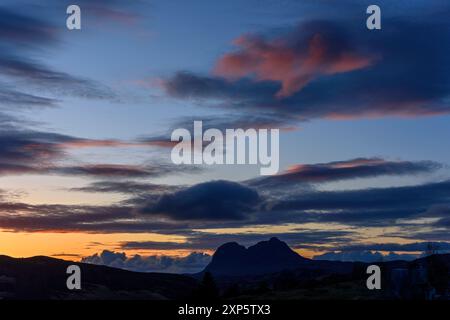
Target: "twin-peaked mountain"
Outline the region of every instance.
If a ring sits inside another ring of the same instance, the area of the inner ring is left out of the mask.
[[[219,247],[214,254],[212,260],[204,270],[204,272],[210,272],[215,275],[237,276],[244,275],[254,275],[274,273],[289,269],[294,269],[312,263],[313,261],[303,257],[295,252],[285,243],[276,238],[271,238],[270,240],[260,242],[247,248],[235,242],[226,243]]]

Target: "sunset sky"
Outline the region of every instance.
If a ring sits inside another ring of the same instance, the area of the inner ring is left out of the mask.
[[[16,257],[46,255],[78,260],[108,250],[112,254],[185,256],[193,252],[212,253],[222,242],[235,241],[247,245],[276,236],[308,258],[331,251],[350,252],[380,251],[386,254],[420,254],[428,242],[438,242],[441,250],[450,250],[450,149],[447,142],[450,136],[450,6],[447,1],[377,1],[382,13],[382,30],[366,29],[366,8],[374,1],[358,1],[294,0],[165,1],[137,0],[17,1],[2,0],[0,12],[0,253]],[[280,172],[276,176],[260,176],[258,165],[174,165],[170,158],[170,133],[177,128],[192,129],[193,120],[202,120],[206,128],[280,128]],[[81,7],[82,30],[66,29],[66,8],[71,3]]]

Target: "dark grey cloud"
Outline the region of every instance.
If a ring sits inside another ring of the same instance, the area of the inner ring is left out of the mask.
[[[50,168],[54,167],[54,161],[64,158],[67,149],[84,146],[107,146],[114,145],[114,141],[100,140],[92,140],[65,135],[56,133],[22,129],[14,122],[10,122],[9,128],[0,129],[0,174],[44,173],[51,171]]]
[[[407,261],[416,259],[422,256],[418,254],[399,254],[392,252],[390,252],[386,255],[381,254],[380,252],[364,251],[353,251],[351,252],[328,252],[314,257],[315,260],[323,260],[346,261],[356,261],[369,263],[376,262],[386,261],[403,260]]]
[[[257,191],[235,182],[221,180],[217,180],[198,184],[170,194],[165,194],[159,198],[156,202],[152,201],[144,205],[138,211],[144,214],[164,215],[176,220],[239,220],[244,219],[247,213],[253,212],[260,202],[260,198]]]
[[[133,181],[98,181],[90,184],[84,187],[74,188],[69,189],[75,191],[87,192],[104,193],[112,193],[131,194],[133,195],[138,194],[142,194],[155,193],[160,194],[166,192],[171,192],[175,191],[179,187],[172,186],[148,183],[141,183]]]
[[[22,92],[9,88],[1,83],[2,87],[0,90],[0,100],[2,105],[6,107],[24,107],[22,108],[31,107],[52,107],[57,106],[58,100],[35,95]]]
[[[0,74],[7,76],[13,80],[17,80],[20,87],[28,87],[31,89],[38,89],[47,93],[58,96],[65,95],[73,96],[91,99],[116,99],[115,93],[107,87],[88,79],[79,78],[60,71],[56,71],[38,62],[16,55],[9,55],[4,53],[0,53]],[[25,96],[31,96],[28,98],[32,103],[31,95],[19,92],[15,98],[25,104]],[[57,101],[48,99],[54,104]],[[47,98],[40,97],[43,100]],[[39,98],[34,97],[35,100]],[[13,91],[10,96],[15,92]]]
[[[56,158],[63,156],[64,152],[62,146],[65,143],[74,141],[78,138],[60,134],[27,130],[14,130],[0,130],[0,167],[15,166],[38,167],[43,165],[47,162]]]
[[[1,45],[3,45],[5,41],[12,42],[17,45],[24,46],[36,45],[37,46],[53,44],[57,41],[57,32],[56,27],[47,20],[20,13],[14,10],[4,7],[0,7],[0,37]]]
[[[445,227],[450,229],[450,214],[447,214],[447,217],[443,218],[438,220],[435,224],[437,226]]]
[[[430,250],[433,248],[433,250],[441,250],[446,251],[450,250],[450,242],[415,242],[413,243],[402,244],[400,243],[380,243],[364,244],[346,245],[335,248],[335,250],[342,251],[391,251],[414,252],[422,252]]]
[[[185,243],[129,243],[123,246],[136,248],[159,249],[201,249],[210,248],[225,241],[239,238],[243,242],[260,240],[268,235],[255,233],[226,235],[212,234],[211,236],[194,233],[190,230],[225,228],[237,228],[253,226],[297,224],[312,222],[323,224],[337,223],[350,226],[367,227],[381,227],[396,226],[404,231],[388,236],[405,238],[429,240],[449,240],[448,226],[438,221],[449,219],[447,211],[434,209],[437,204],[449,203],[449,181],[404,187],[341,191],[310,191],[303,194],[296,194],[296,189],[284,199],[277,197],[270,200],[270,194],[262,198],[255,190],[236,183],[214,181],[189,187],[157,187],[153,190],[140,193],[131,201],[116,205],[105,206],[34,205],[9,201],[4,196],[0,204],[1,219],[0,228],[19,231],[43,231],[48,230],[98,232],[154,232],[183,235],[189,240]],[[288,241],[290,245],[304,248],[313,244],[325,244],[331,241],[341,242],[341,246],[345,245],[349,231],[300,231],[274,235]],[[423,218],[433,218],[435,222],[416,222]],[[121,188],[127,185],[114,185]],[[353,233],[352,240],[356,239]]]
[[[444,227],[448,216],[447,210],[436,210],[436,206],[450,203],[450,185],[449,181],[438,182],[412,186],[375,188],[355,190],[331,191],[321,191],[313,189],[284,188],[284,193],[278,190],[264,191],[264,197],[259,196],[259,204],[237,219],[224,219],[209,213],[216,211],[211,207],[204,211],[195,211],[204,214],[203,219],[190,219],[196,224],[208,228],[226,228],[265,225],[277,225],[291,223],[304,223],[311,222],[328,224],[333,223],[362,227],[379,227],[396,226],[404,228],[416,224],[416,220],[427,218],[437,219],[436,223],[423,222],[416,225],[422,227],[426,226],[438,229]],[[174,197],[165,197],[173,201],[173,213],[164,213],[162,209],[159,215],[174,219],[186,218],[186,214],[180,213],[174,217],[175,212],[182,212],[181,206],[175,206],[179,200]],[[149,203],[154,207],[163,197],[153,197]],[[205,200],[201,197],[192,197],[197,201],[205,201],[209,205],[211,201]],[[189,208],[193,206],[194,202],[190,202]],[[177,193],[185,194],[179,190]],[[259,188],[253,188],[259,192]]]
[[[144,136],[139,138],[140,142],[153,146],[171,148],[179,142],[177,141],[171,141],[171,135],[173,131],[178,128],[183,128],[189,131],[191,134],[192,139],[194,139],[193,125],[194,121],[201,120],[203,131],[210,129],[217,129],[223,132],[227,129],[231,128],[236,129],[240,128],[245,130],[251,128],[261,129],[266,128],[277,128],[283,130],[292,130],[296,129],[296,124],[292,119],[273,113],[259,113],[258,115],[243,112],[238,114],[222,114],[220,117],[216,116],[190,116],[174,120],[173,123],[169,124],[169,129],[165,132],[150,136]]]
[[[380,188],[356,190],[338,191],[320,191],[296,195],[292,195],[274,205],[271,210],[278,211],[293,211],[324,210],[328,213],[316,213],[307,215],[310,217],[315,217],[319,221],[370,224],[370,222],[384,224],[392,223],[395,219],[404,218],[416,218],[420,216],[436,216],[425,213],[429,208],[437,204],[449,203],[450,199],[450,181],[439,182],[413,186]]]
[[[2,215],[0,227],[7,230],[38,231],[52,230],[57,231],[76,230],[95,231],[97,223],[102,223],[132,217],[130,208],[125,207],[111,206],[53,205],[32,205],[24,203],[6,202],[1,202],[0,205]]]
[[[412,232],[407,229],[406,231],[395,234],[391,234],[390,236],[407,238],[417,240],[417,239],[421,240],[430,241],[450,241],[450,228],[439,228],[435,226],[432,230],[426,230],[428,231],[421,230],[417,230],[421,228],[418,228]]]
[[[448,209],[450,186],[448,181],[413,186],[339,191],[320,191],[312,189],[300,191],[296,188],[285,188],[281,194],[276,190],[269,192],[265,190],[264,197],[260,196],[258,188],[250,188],[244,184],[222,181],[213,181],[192,186],[163,186],[144,183],[138,184],[128,181],[105,181],[93,183],[77,191],[115,192],[130,194],[131,198],[117,206],[98,207],[94,206],[75,206],[43,205],[35,206],[22,203],[1,202],[2,220],[1,227],[7,229],[34,231],[51,230],[74,230],[90,232],[138,232],[153,231],[175,233],[186,232],[193,229],[210,228],[226,228],[313,222],[320,223],[338,223],[351,226],[368,227],[396,226],[406,228],[416,225],[419,229],[408,232],[416,235],[418,239],[448,239],[448,233],[442,232],[442,228],[448,228]],[[192,243],[182,245],[189,247],[200,248],[203,244],[192,239]],[[422,218],[433,218],[437,222],[411,223]],[[432,233],[424,234],[426,229],[419,230],[425,226],[440,234]],[[180,244],[166,244],[180,248]],[[20,151],[17,157],[25,157]],[[215,240],[208,240],[209,245]],[[401,237],[408,237],[407,233]]]
[[[351,231],[337,230],[299,230],[284,233],[254,232],[229,234],[200,232],[191,232],[184,235],[188,238],[185,242],[168,242],[146,241],[125,241],[120,243],[120,248],[124,250],[215,250],[224,243],[231,242],[238,242],[246,246],[253,244],[256,242],[266,240],[272,237],[277,237],[288,243],[291,247],[300,249],[303,248],[315,248],[318,246],[335,242],[344,244],[355,234]]]
[[[427,227],[437,231],[448,228],[448,206],[450,202],[450,182],[444,181],[413,186],[372,188],[356,190],[320,191],[312,186],[318,182],[396,174],[414,174],[436,170],[441,165],[431,162],[388,161],[376,158],[363,158],[315,165],[297,166],[290,170],[263,183],[257,179],[239,183],[227,181],[211,181],[190,186],[173,186],[131,181],[131,177],[137,178],[182,172],[177,170],[185,169],[162,164],[139,166],[92,165],[64,166],[51,166],[53,161],[63,159],[67,147],[123,145],[123,142],[110,140],[91,140],[44,132],[11,130],[0,132],[0,167],[2,174],[42,172],[105,178],[110,180],[94,182],[84,187],[71,189],[75,191],[94,192],[112,192],[126,194],[130,197],[117,205],[100,207],[90,206],[31,205],[3,200],[0,206],[3,214],[1,227],[12,230],[33,231],[54,230],[95,232],[159,232],[191,236],[189,243],[181,244],[147,243],[147,245],[204,249],[205,244],[212,245],[219,236],[205,242],[189,233],[193,229],[236,228],[253,226],[294,224],[311,222],[328,224],[333,223],[362,227],[382,227],[395,225],[400,228]],[[426,229],[413,230],[420,240]],[[414,222],[423,218],[434,218],[431,222]],[[315,238],[308,239],[303,235],[306,245],[313,243]],[[443,232],[432,235],[446,241]],[[310,187],[306,188],[296,188],[299,181]],[[14,123],[14,119],[0,118],[7,123]],[[261,237],[261,235],[246,235],[246,237]],[[321,235],[326,240],[331,236]],[[65,219],[65,215],[70,215],[70,219]],[[321,234],[317,232],[312,237]]]
[[[168,166],[160,165],[151,166],[149,165],[130,165],[108,164],[89,164],[87,165],[56,167],[48,168],[45,172],[56,174],[76,176],[99,177],[111,177],[127,179],[134,178],[156,177],[165,174],[178,172],[176,166],[172,166],[170,170]],[[136,188],[136,185],[132,186]]]
[[[9,202],[5,198],[0,204],[0,228],[5,230],[31,232],[53,231],[54,232],[84,232],[91,233],[146,232],[177,233],[190,227],[189,225],[166,220],[153,218],[136,216],[133,212],[133,207],[121,205],[100,206],[78,205],[59,205],[55,204],[41,205],[33,205],[25,203],[15,202]]]
[[[94,81],[53,69],[35,58],[42,55],[42,53],[59,45],[64,29],[57,25],[55,20],[47,16],[47,12],[38,6],[31,10],[24,9],[19,12],[17,7],[9,7],[0,7],[0,74],[4,81],[8,80],[7,85],[0,90],[1,104],[6,107],[31,107],[56,106],[62,96],[73,96],[91,99],[101,99],[116,100],[117,96],[110,88]],[[51,96],[37,96],[34,92],[44,93]]]
[[[311,182],[380,175],[385,174],[403,174],[433,171],[441,166],[431,162],[409,162],[405,161],[391,162],[378,159],[360,159],[327,164],[308,165],[304,175],[297,176],[299,169],[286,174],[294,174],[292,179],[277,180],[273,183],[257,183],[253,180],[240,183],[225,181],[212,181],[191,186],[167,186],[112,182],[96,182],[78,191],[111,192],[127,193],[133,196],[123,203],[134,207],[137,215],[186,221],[189,227],[203,228],[227,228],[248,226],[314,222],[319,223],[338,223],[362,227],[400,225],[406,226],[411,221],[423,218],[431,218],[438,219],[434,227],[445,226],[448,209],[450,186],[448,181],[401,187],[389,187],[334,191],[321,191],[314,188],[296,188],[297,182],[302,180]]]
[[[435,210],[428,210],[423,214],[421,216],[426,218],[428,214],[435,222],[424,224],[413,224],[405,225],[396,232],[388,232],[385,234],[387,237],[408,239],[415,241],[438,242],[450,242],[450,229],[446,223],[448,219],[448,212],[442,211],[438,214],[435,213],[437,212],[431,213]]]
[[[0,132],[0,175],[33,174],[47,174],[81,176],[103,178],[136,178],[155,177],[177,173],[188,173],[197,172],[201,169],[196,166],[179,166],[169,163],[160,162],[152,164],[147,163],[135,165],[101,163],[97,164],[60,164],[61,160],[68,160],[68,150],[89,147],[115,147],[134,146],[139,143],[116,140],[104,140],[88,139],[55,133],[26,129],[22,129],[16,122],[14,117],[0,115],[0,119],[5,125]]]
[[[406,161],[390,161],[379,158],[357,158],[351,160],[317,164],[294,165],[284,172],[277,175],[258,178],[248,181],[250,185],[262,187],[282,187],[284,183],[289,187],[296,183],[320,183],[351,179],[360,178],[368,178],[386,175],[412,175],[422,173],[429,173],[441,168],[441,164],[430,161],[420,161],[416,162]]]

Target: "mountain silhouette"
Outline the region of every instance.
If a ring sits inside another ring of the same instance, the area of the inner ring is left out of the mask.
[[[204,272],[210,272],[215,275],[223,275],[232,276],[245,275],[249,274],[254,275],[279,272],[284,270],[297,268],[310,262],[311,260],[303,257],[291,249],[285,242],[281,241],[274,237],[267,241],[262,241],[254,245],[247,248],[235,242],[226,243],[220,246],[214,254],[211,261],[204,270]]]
[[[387,289],[376,296],[366,288],[368,263],[319,260],[314,260],[305,258],[295,252],[284,242],[272,237],[269,241],[263,241],[247,248],[235,242],[226,243],[216,250],[211,261],[201,273],[194,275],[198,278],[209,272],[216,280],[220,287],[227,288],[226,297],[252,296],[259,300],[268,297],[276,299],[291,298],[305,298],[314,297],[318,299],[322,298],[365,299],[396,299],[400,298],[409,299],[446,299],[450,298],[448,291],[450,287],[450,254],[437,254],[410,261],[401,260],[380,262],[376,263],[383,271],[384,279],[383,286]]]

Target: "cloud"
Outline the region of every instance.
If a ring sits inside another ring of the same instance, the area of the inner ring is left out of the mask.
[[[278,200],[269,208],[273,213],[273,224],[277,219],[301,222],[341,223],[349,225],[366,226],[384,226],[401,225],[420,218],[438,218],[437,213],[431,213],[427,210],[436,205],[450,202],[450,181],[438,182],[412,186],[377,188],[354,190],[332,191],[312,191],[301,193],[294,191],[283,199]]]
[[[284,172],[277,175],[262,178],[258,178],[248,181],[249,185],[270,187],[281,186],[286,183],[289,186],[296,182],[303,183],[322,183],[350,179],[375,177],[385,175],[410,175],[422,173],[430,173],[442,167],[439,163],[428,161],[411,162],[409,161],[389,161],[379,158],[358,158],[345,161],[339,161],[327,163],[313,164],[303,164],[293,165]]]
[[[101,164],[60,164],[60,160],[67,160],[67,151],[74,149],[87,148],[103,148],[132,147],[147,147],[146,143],[115,140],[105,140],[89,139],[49,132],[38,131],[22,128],[16,122],[14,117],[0,115],[0,121],[5,122],[4,130],[0,130],[0,175],[35,174],[49,174],[94,177],[136,178],[153,177],[182,172],[196,172],[200,170],[198,166],[179,166],[168,163],[134,165],[99,163]]]
[[[396,243],[383,243],[363,244],[347,245],[336,248],[336,250],[343,251],[391,251],[414,252],[419,252],[427,251],[431,247],[436,250],[450,251],[450,242],[415,242],[413,243],[404,244]]]
[[[136,194],[155,193],[160,194],[166,192],[170,192],[176,190],[176,187],[172,186],[163,185],[147,183],[140,183],[132,181],[98,181],[90,184],[84,187],[75,188],[71,188],[70,191],[89,192],[107,193]]]
[[[435,226],[431,230],[428,228],[421,228],[421,226],[416,226],[416,228],[406,228],[403,230],[394,234],[389,233],[385,236],[399,237],[412,239],[416,240],[437,241],[450,241],[450,228],[442,228]]]
[[[56,32],[57,28],[46,20],[42,20],[31,16],[18,13],[5,7],[0,7],[0,37],[3,45],[4,41],[12,42],[17,45],[28,45],[32,44],[34,45],[51,44],[57,42]]]
[[[255,81],[275,81],[281,83],[281,88],[275,95],[279,98],[288,97],[299,91],[318,77],[352,71],[365,68],[374,63],[376,57],[361,53],[348,41],[339,41],[340,34],[329,32],[317,33],[302,38],[303,34],[290,43],[287,37],[282,37],[268,40],[260,36],[241,36],[233,42],[239,48],[237,52],[229,53],[220,58],[215,67],[215,73],[229,79],[237,79],[253,75]]]
[[[210,262],[211,258],[208,254],[196,252],[193,252],[184,257],[156,256],[146,256],[136,255],[129,257],[124,253],[122,253],[105,250],[102,253],[82,258],[81,262],[102,265],[134,271],[141,272],[153,272],[176,273],[195,273],[199,272]]]
[[[77,139],[70,136],[53,133],[33,131],[34,130],[0,130],[0,162],[2,166],[7,165],[40,166],[56,158],[63,156],[63,150],[60,144]]]
[[[61,94],[91,99],[115,99],[117,95],[110,89],[94,81],[73,76],[66,73],[54,70],[35,61],[18,56],[13,56],[2,53],[0,56],[0,74],[22,81],[21,85],[27,85],[57,95]]]
[[[117,233],[124,232],[128,233],[141,232],[159,232],[176,233],[191,227],[189,224],[170,221],[153,217],[141,217],[134,214],[133,206],[121,205],[98,206],[90,205],[64,205],[52,204],[38,205],[16,202],[11,202],[4,198],[0,203],[0,228],[4,230],[14,231],[35,232],[75,232],[98,233]]]
[[[282,233],[264,232],[230,233],[221,233],[192,231],[185,234],[187,240],[183,242],[134,241],[125,241],[120,243],[120,248],[124,250],[215,250],[224,243],[236,241],[244,245],[250,245],[256,242],[266,240],[267,238],[276,237],[282,239],[292,247],[297,248],[313,248],[319,245],[328,244],[335,242],[346,243],[350,237],[355,234],[351,231],[339,230],[298,230],[296,231]]]
[[[33,94],[29,94],[12,89],[9,89],[8,86],[2,83],[1,85],[2,87],[0,90],[0,100],[2,105],[8,107],[52,107],[57,106],[58,100],[34,95]]]
[[[62,159],[65,156],[66,144],[72,144],[76,142],[84,142],[89,140],[70,136],[48,132],[43,132],[18,128],[13,125],[7,130],[0,130],[0,174],[42,173],[48,171],[48,168],[53,166],[53,161]]]
[[[179,71],[172,76],[161,81],[162,86],[170,96],[182,99],[190,98],[199,99],[222,99],[235,105],[239,104],[239,100],[254,99],[259,95],[261,98],[261,103],[265,99],[272,97],[270,91],[275,91],[278,87],[273,83],[253,83],[248,80],[242,80],[230,82],[225,79],[218,77],[202,76],[186,71]],[[242,103],[243,108],[248,106]]]
[[[106,178],[127,179],[138,178],[159,177],[167,175],[191,173],[199,172],[201,169],[196,166],[189,167],[160,162],[153,164],[134,165],[130,164],[88,164],[72,166],[56,166],[44,168],[40,171],[43,173],[74,176],[81,176],[99,178]],[[157,191],[156,185],[147,184],[147,191]],[[142,188],[143,185],[136,184],[132,185],[128,185],[128,187],[137,188]],[[131,193],[137,190],[130,189]],[[170,190],[175,190],[176,188],[171,187]],[[114,186],[119,188],[119,183]],[[123,192],[124,184],[121,187]],[[110,189],[114,188],[111,184]],[[161,185],[158,189],[162,189]],[[104,187],[102,192],[105,192]]]
[[[169,171],[163,166],[148,166],[130,165],[108,164],[90,164],[90,165],[59,167],[55,167],[48,170],[49,173],[53,173],[60,174],[78,176],[76,175],[86,176],[105,177],[128,178],[140,178],[152,176],[159,176]]]
[[[184,128],[190,131],[192,139],[194,139],[193,125],[194,121],[201,119],[203,131],[210,129],[217,129],[223,132],[227,129],[235,129],[239,128],[245,130],[251,128],[258,129],[271,128],[275,128],[286,131],[289,131],[299,129],[290,121],[292,120],[277,114],[269,113],[266,114],[262,113],[256,115],[248,113],[242,113],[238,114],[223,114],[219,117],[215,116],[194,116],[184,117],[175,121],[170,125],[170,129],[161,134],[139,138],[139,142],[153,146],[167,148],[171,148],[180,142],[176,141],[171,141],[171,135],[174,130],[178,128]]]
[[[446,240],[442,229],[448,228],[448,205],[450,201],[450,181],[443,181],[412,186],[371,188],[352,190],[331,190],[325,191],[314,188],[316,183],[321,182],[396,174],[414,174],[433,171],[441,165],[431,162],[389,161],[377,158],[361,158],[322,164],[313,164],[295,167],[267,181],[251,180],[238,183],[224,180],[211,181],[188,186],[159,185],[146,182],[138,183],[128,179],[175,173],[180,168],[173,168],[169,165],[144,166],[112,165],[45,166],[44,163],[63,158],[65,147],[77,138],[47,133],[18,133],[11,131],[12,136],[1,143],[0,169],[15,173],[39,170],[48,174],[60,170],[58,174],[79,175],[97,178],[109,178],[104,181],[96,181],[86,186],[70,189],[79,192],[111,192],[125,194],[129,197],[117,205],[105,206],[90,206],[32,205],[4,200],[0,204],[2,222],[0,227],[13,230],[40,231],[47,230],[97,232],[143,232],[182,233],[190,236],[187,243],[181,244],[168,243],[167,247],[203,249],[207,245],[211,246],[219,236],[204,241],[188,233],[192,230],[248,227],[253,226],[299,224],[303,223],[336,224],[369,228],[378,227],[396,226],[403,230],[416,226],[417,230],[410,230],[410,234],[418,234],[417,239],[432,236],[423,234],[431,229],[441,235],[432,235]],[[307,243],[312,244],[316,238],[304,238]],[[166,246],[160,243],[148,243],[147,245]],[[65,215],[70,215],[70,219],[65,219]],[[325,238],[330,237],[317,233]]]
[[[119,178],[129,178],[128,168],[109,168],[104,172],[88,172],[94,177],[108,176],[116,180],[94,182],[84,187],[72,189],[73,191],[96,192],[113,192],[131,195],[121,204],[128,220],[126,224],[117,217],[95,220],[97,230],[145,230],[161,228],[167,230],[188,230],[206,228],[235,228],[262,225],[275,225],[310,222],[327,224],[332,223],[363,227],[386,226],[408,226],[415,220],[432,217],[436,222],[428,226],[445,227],[447,213],[446,206],[438,205],[449,203],[449,182],[445,181],[414,186],[374,188],[356,190],[324,191],[317,190],[308,184],[323,181],[325,176],[332,181],[337,179],[369,176],[397,171],[404,174],[432,170],[436,164],[424,162],[390,162],[378,159],[359,159],[326,164],[308,165],[315,169],[299,177],[305,181],[307,188],[296,188],[299,176],[269,184],[252,184],[248,182],[212,181],[189,186],[179,186],[159,185],[129,181],[115,181]],[[91,230],[91,226],[80,226],[78,221],[60,225],[69,228],[84,228]],[[105,208],[84,208],[83,210],[94,212],[109,209]],[[20,221],[12,219],[10,226],[21,226]],[[48,220],[53,225],[59,221],[59,217]],[[33,210],[42,211],[43,207],[34,207]],[[44,211],[51,216],[50,207]],[[70,206],[62,210],[70,212]],[[25,220],[30,222],[30,217],[26,216]],[[80,216],[81,220],[90,216]],[[156,175],[163,172],[151,172]],[[340,172],[341,168],[348,171]],[[83,172],[77,174],[87,174]]]
[[[217,180],[198,184],[170,194],[165,194],[159,198],[157,202],[151,201],[138,210],[144,214],[155,214],[164,215],[176,220],[238,220],[243,219],[247,213],[254,211],[260,200],[258,193],[254,190],[238,183],[221,180]]]
[[[403,260],[407,260],[407,261],[416,259],[420,257],[420,255],[414,254],[398,254],[391,252],[385,256],[379,252],[363,251],[353,251],[351,252],[328,252],[320,255],[314,256],[314,260],[325,260],[348,261],[357,261],[369,263],[376,262],[386,261]]]
[[[128,218],[132,217],[130,209],[126,207],[112,206],[55,205],[50,204],[46,205],[33,205],[24,203],[8,202],[1,202],[0,207],[2,214],[2,220],[0,227],[7,230],[38,231],[48,231],[63,232],[81,230],[89,231],[90,230],[95,231],[96,225],[107,222],[111,222],[120,219]]]
[[[189,99],[229,110],[268,112],[285,116],[298,121],[317,118],[338,119],[365,117],[382,117],[391,116],[414,117],[449,113],[450,65],[449,60],[450,46],[442,40],[450,36],[449,22],[442,15],[412,20],[394,16],[385,17],[384,24],[390,26],[381,32],[368,34],[360,18],[313,20],[307,20],[291,30],[272,31],[270,36],[259,34],[242,35],[235,42],[238,49],[224,55],[217,61],[214,75],[204,75],[186,71],[180,71],[162,81],[163,87],[168,95],[180,99]],[[447,5],[441,11],[447,12]]]
[[[34,7],[35,10],[23,10],[19,13],[11,8],[0,7],[0,74],[3,80],[8,81],[0,91],[1,104],[7,107],[11,106],[34,107],[53,106],[57,105],[62,95],[80,97],[90,99],[100,99],[117,100],[116,94],[108,87],[90,79],[86,79],[53,69],[32,57],[41,56],[43,52],[60,44],[62,35],[61,29],[51,17],[44,18],[48,12],[40,12],[41,7]],[[32,94],[28,91],[44,92],[59,98],[37,96]],[[14,88],[20,86],[20,91]]]

